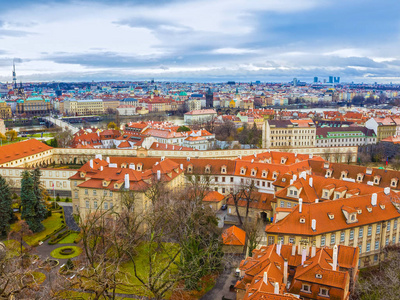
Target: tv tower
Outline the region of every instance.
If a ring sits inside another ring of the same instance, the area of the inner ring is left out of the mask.
[[[12,71],[13,78],[13,82],[14,88],[16,91],[17,87],[17,82],[16,75],[15,66],[15,62],[13,59],[13,73]]]

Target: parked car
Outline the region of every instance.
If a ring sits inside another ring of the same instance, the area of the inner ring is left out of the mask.
[[[221,206],[221,210],[226,210],[227,208],[227,204],[225,204]]]

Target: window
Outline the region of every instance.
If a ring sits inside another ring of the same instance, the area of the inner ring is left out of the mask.
[[[306,284],[302,284],[302,288],[301,290],[302,292],[306,292],[311,293],[311,286]]]
[[[284,208],[284,201],[281,200],[280,203],[280,207],[283,208]]]
[[[395,235],[393,235],[392,240],[392,244],[395,244],[396,243],[396,239]]]
[[[387,236],[385,243],[386,247],[389,243],[389,238]]]
[[[366,252],[369,252],[370,250],[370,243],[367,243],[366,248]]]
[[[217,193],[218,191],[218,187],[215,187],[214,189]]]
[[[89,209],[90,208],[90,204],[89,201],[86,201],[86,208]]]
[[[353,240],[354,238],[354,231],[352,228],[350,231],[350,240]]]
[[[325,236],[321,236],[321,246],[325,246]]]
[[[215,177],[215,182],[218,182],[218,177]]]
[[[93,195],[96,196],[97,195],[97,191],[95,190],[93,190]]]
[[[345,240],[345,232],[341,232],[340,237],[340,242],[342,242],[342,244]]]
[[[357,246],[359,247],[359,254],[361,254],[362,249],[362,245]]]
[[[397,220],[394,220],[394,224],[393,229],[397,229]]]
[[[268,245],[271,245],[275,243],[275,237],[273,236],[269,236],[268,239]]]
[[[88,195],[88,189],[85,189],[85,195]]]
[[[109,207],[110,205],[110,209],[114,208],[113,207],[113,203],[111,201]],[[146,204],[147,204],[147,203],[146,202]]]
[[[111,190],[109,193],[110,196],[113,196],[113,192]]]
[[[335,244],[335,239],[336,235],[335,234],[331,234],[331,239],[330,244],[333,245]]]
[[[390,220],[387,224],[387,230],[385,231],[389,232],[390,231],[390,227],[391,223]]]
[[[77,181],[74,181],[74,186],[77,186]]]
[[[94,201],[94,208],[97,209],[97,201]]]
[[[367,236],[371,236],[372,232],[372,227],[370,224],[368,227]]]
[[[319,296],[320,294],[320,296],[329,297],[329,290],[325,288],[320,288]]]
[[[222,182],[225,182],[225,177],[222,177]]]
[[[359,238],[362,238],[363,236],[363,228],[359,228]]]
[[[378,256],[376,253],[374,256],[374,262],[377,262],[378,260]]]
[[[291,203],[289,201],[287,204],[288,209],[289,208],[291,208]]]
[[[234,178],[232,177],[230,177],[230,182],[233,183],[234,182]]]
[[[107,196],[107,190],[104,190],[103,193],[104,196]]]
[[[289,243],[294,244],[295,238],[291,237],[289,239]]]
[[[108,208],[108,203],[106,202],[104,202],[104,209],[107,210]]]
[[[378,250],[379,248],[379,241],[375,241],[375,250]]]
[[[378,224],[376,230],[376,234],[380,234],[381,226],[382,225]]]
[[[225,193],[225,188],[222,188],[222,193]]]
[[[74,191],[74,197],[77,198],[78,198],[78,192],[76,191]]]

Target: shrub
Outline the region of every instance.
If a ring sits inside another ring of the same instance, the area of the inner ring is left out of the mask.
[[[67,248],[64,248],[59,251],[60,254],[63,255],[69,255],[74,253],[75,251],[76,250],[70,247]]]
[[[58,194],[56,197],[56,202],[59,202],[60,200],[60,198]]]
[[[75,238],[74,243],[76,244],[80,242],[82,238],[81,234],[80,234]]]
[[[65,199],[65,202],[70,202],[70,200],[67,196]]]

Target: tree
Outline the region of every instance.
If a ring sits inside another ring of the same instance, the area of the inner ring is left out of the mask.
[[[15,130],[10,130],[5,133],[5,134],[8,140],[13,141],[17,138],[18,134]]]
[[[57,130],[55,133],[54,139],[55,139],[58,147],[65,148],[69,147],[73,138],[73,135],[71,130],[67,128],[63,129],[61,128],[57,128]]]
[[[108,129],[117,129],[117,126],[115,122],[109,122],[107,126]]]
[[[187,132],[192,130],[188,127],[183,125],[181,126],[177,129],[177,132]]]
[[[10,188],[4,178],[0,175],[0,232],[3,236],[7,234],[10,227],[10,222],[13,218],[12,200]]]
[[[21,187],[21,203],[22,207],[21,218],[25,220],[33,232],[37,232],[41,231],[45,228],[41,222],[47,217],[47,212],[46,208],[44,204],[41,200],[41,193],[40,188],[38,185],[38,180],[40,180],[40,175],[36,174],[33,176],[29,171],[25,170],[22,174]]]

